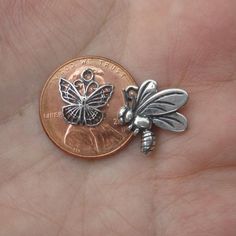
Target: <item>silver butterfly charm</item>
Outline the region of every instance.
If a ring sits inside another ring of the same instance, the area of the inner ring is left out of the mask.
[[[99,86],[99,84],[95,81],[95,77],[91,69],[85,69],[81,74],[81,78],[77,80],[72,83],[65,79],[66,78],[61,78],[59,82],[59,89],[62,100],[68,105],[62,107],[62,110],[64,118],[69,124],[75,125],[79,124],[89,126],[95,126],[99,124],[102,120],[104,115],[100,109],[104,107],[108,102],[112,95],[113,91],[113,85],[107,84]]]
[[[121,107],[118,116],[119,122],[123,125],[129,125],[128,129],[132,131],[135,135],[141,132],[142,136],[141,151],[146,154],[154,149],[155,141],[155,136],[151,129],[153,124],[163,129],[164,129],[176,132],[180,132],[184,131],[187,127],[187,119],[181,114],[176,111],[186,103],[188,98],[188,95],[186,91],[179,89],[168,89],[160,91],[157,90],[157,83],[152,80],[146,80],[139,88],[135,86],[128,86],[124,91],[125,106]]]

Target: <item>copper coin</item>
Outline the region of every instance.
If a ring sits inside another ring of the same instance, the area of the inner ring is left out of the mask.
[[[128,131],[126,127],[119,125],[117,118],[117,114],[121,106],[124,106],[123,89],[130,85],[136,85],[136,84],[132,77],[122,66],[115,62],[106,58],[91,56],[93,57],[82,57],[67,62],[57,69],[48,79],[42,91],[40,103],[40,118],[45,131],[51,140],[60,148],[70,154],[84,158],[98,158],[105,157],[114,153],[120,149],[129,142],[133,135]],[[100,123],[94,126],[89,126],[85,124],[73,124],[66,122],[63,107],[67,105],[63,100],[60,93],[60,84],[61,78],[65,79],[66,83],[73,84],[76,89],[80,90],[76,83],[80,83],[81,74],[83,77],[85,82],[91,80],[91,76],[89,73],[85,74],[84,71],[92,71],[94,75],[94,78],[99,86],[108,84],[113,85],[113,91],[107,104],[100,109],[104,116]]]

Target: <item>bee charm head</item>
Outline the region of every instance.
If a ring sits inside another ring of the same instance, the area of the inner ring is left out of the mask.
[[[133,118],[133,113],[131,109],[127,106],[123,106],[123,108],[122,106],[118,114],[118,119],[120,124],[123,125],[127,124],[131,122]]]
[[[155,136],[151,129],[153,124],[163,129],[176,132],[180,132],[184,131],[187,127],[187,119],[181,114],[176,111],[185,104],[188,98],[187,92],[181,89],[168,89],[160,91],[157,90],[157,83],[152,80],[147,80],[138,88],[135,86],[129,86],[123,91],[124,96],[125,104],[120,110],[118,114],[118,118],[121,125],[128,125],[129,130],[131,130],[135,135],[141,133],[142,137],[141,146],[141,151],[146,154],[153,150],[155,143]]]

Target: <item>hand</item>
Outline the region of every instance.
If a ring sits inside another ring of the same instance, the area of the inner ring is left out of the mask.
[[[119,235],[126,236],[236,236],[236,104],[236,17],[235,13],[236,5],[234,0],[196,1],[139,0],[135,1],[85,1],[66,0],[62,1],[26,1],[2,0],[0,4],[0,67],[1,71],[0,102],[1,107],[0,118],[0,236],[67,235],[105,236]],[[54,146],[42,130],[38,114],[39,98],[42,87],[50,74],[61,64],[70,59],[84,55],[98,55],[110,58],[118,62],[128,69],[139,84],[146,79],[157,79],[160,88],[177,87],[187,90],[190,96],[189,102],[181,112],[189,119],[189,129],[181,135],[158,130],[156,150],[148,158],[139,153],[139,138],[118,154],[110,158],[97,161],[88,161],[66,155]]]

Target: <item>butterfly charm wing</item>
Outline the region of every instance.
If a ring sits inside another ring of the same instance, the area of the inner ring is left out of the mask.
[[[83,114],[82,99],[83,99],[79,92],[72,83],[62,78],[61,78],[59,82],[59,89],[61,96],[62,100],[68,104],[69,105],[63,106],[62,110],[65,120],[70,124],[76,124],[83,123]]]
[[[61,78],[59,82],[59,89],[61,96],[62,100],[66,102],[66,103],[73,104],[82,104],[82,98],[83,98],[78,91],[74,85],[70,82],[63,78]]]
[[[103,85],[98,88],[93,92],[86,98],[86,104],[93,107],[97,108],[104,107],[107,103],[111,97],[111,96],[113,92],[113,86],[108,84],[107,85]]]
[[[176,111],[186,103],[188,95],[184,90],[178,89],[167,89],[156,93],[154,88],[157,82],[150,80],[143,83],[138,93],[137,98],[137,104],[134,111],[136,116],[139,115],[139,116],[150,117],[154,124],[161,128],[166,129],[173,131],[179,132],[185,130],[187,126],[187,122],[186,118],[182,115],[176,112]]]
[[[89,126],[93,126],[98,124],[102,121],[103,117],[103,113],[101,112],[99,108],[101,108],[105,106],[108,102],[113,92],[113,86],[111,85],[102,85],[93,92],[86,98],[85,115],[85,120],[87,125]]]

